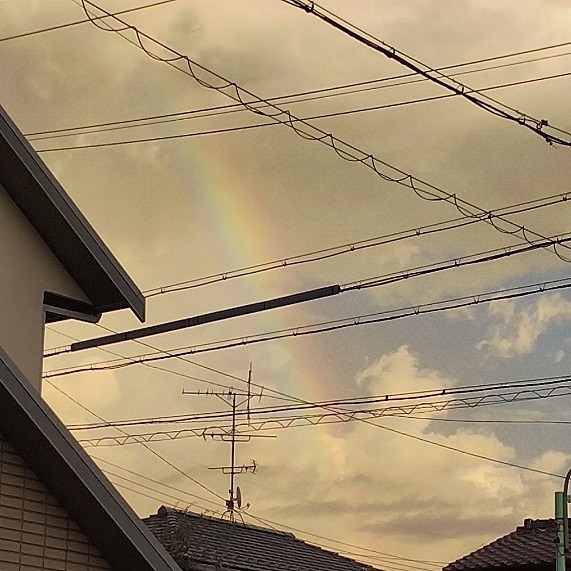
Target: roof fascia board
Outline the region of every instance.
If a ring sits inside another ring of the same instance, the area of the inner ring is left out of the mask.
[[[61,186],[2,107],[0,105],[0,132],[13,153],[41,191],[48,202],[57,212],[62,223],[67,225],[79,240],[98,266],[112,283],[126,303],[121,308],[130,307],[140,320],[144,322],[145,312],[145,299],[140,291],[82,214],[69,198]],[[37,205],[37,196],[34,197],[35,205],[30,204],[30,198],[15,185],[3,185],[8,193],[34,226],[41,224],[41,213],[34,215],[32,208]],[[103,310],[118,309],[117,304],[111,304]],[[54,251],[58,258],[62,259],[61,252]],[[4,166],[0,161],[0,167]]]
[[[51,492],[65,508],[113,567],[125,571],[180,571],[179,567],[109,482],[61,422],[21,374],[5,352],[0,347],[0,431],[12,444]]]
[[[100,319],[102,314],[96,311],[94,307],[90,304],[64,296],[50,292],[44,292],[44,299],[45,323],[52,323],[68,318],[91,323],[97,323]]]

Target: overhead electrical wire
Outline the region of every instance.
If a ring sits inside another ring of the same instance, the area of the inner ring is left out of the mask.
[[[189,480],[199,487],[220,499],[224,500],[224,498],[188,474],[155,450],[146,443],[141,443],[142,446],[149,452],[178,473],[180,475]],[[102,422],[108,422],[104,418],[66,393],[60,388],[50,383],[56,390],[68,398],[78,406]],[[125,434],[123,430],[118,426],[115,430],[116,430]]]
[[[130,488],[123,483],[117,482],[117,479],[122,480],[154,493],[160,493],[164,497],[166,496],[170,501],[174,500],[180,502],[180,498],[166,491],[159,491],[154,487],[141,483],[135,481],[131,479],[108,470],[102,469],[106,476],[110,478],[111,483],[118,487],[122,487],[132,492],[137,493],[142,495],[146,495],[138,490]],[[154,496],[148,495],[146,497],[162,502],[163,500]],[[196,506],[205,509],[210,509],[201,506],[195,503]]]
[[[432,444],[440,448],[456,452],[479,459],[536,473],[553,477],[563,478],[563,476],[529,467],[523,466],[467,451],[433,441],[404,432],[377,424],[367,419],[360,418],[359,421],[371,426],[388,431],[401,436],[406,437],[428,444]],[[201,484],[182,471],[151,448],[145,442],[140,442],[141,445],[161,459],[180,474],[190,479],[208,491],[223,500],[223,498],[205,486]],[[103,422],[107,421],[89,409],[82,407]],[[334,409],[331,411],[339,413],[344,411]],[[301,399],[296,399],[301,402],[308,402]],[[120,427],[115,429],[124,432]]]
[[[481,94],[481,90],[472,89],[440,71],[435,69],[408,55],[324,8],[312,0],[281,0],[285,3],[300,8],[361,43],[445,89],[469,101],[487,112],[525,127],[541,137],[548,143],[571,147],[571,133],[558,128],[552,127],[546,119],[538,119],[489,97],[479,98],[476,94]],[[549,132],[551,130],[568,137],[564,139],[559,136]]]
[[[529,252],[546,247],[547,242],[538,242],[531,245],[527,244],[511,247],[506,247],[429,264],[380,276],[370,277],[339,285],[328,286],[251,304],[248,304],[177,320],[72,343],[71,345],[52,349],[44,353],[45,359],[63,354],[146,337],[198,326],[205,324],[315,300],[338,295],[342,293],[384,286],[401,281],[459,268],[497,260]],[[571,242],[571,235],[565,234],[549,238],[548,242],[553,246]]]
[[[338,149],[334,149],[337,151],[338,151]],[[378,425],[373,425],[376,426],[378,427]],[[396,182],[398,181],[393,181]],[[90,4],[91,4],[91,3],[90,2]],[[97,24],[96,23],[96,25],[97,25]],[[116,30],[115,29],[115,31],[116,31]],[[374,167],[374,164],[373,165]],[[410,436],[410,435],[409,434],[409,436]]]
[[[510,424],[533,425],[570,425],[571,421],[565,420],[550,420],[528,419],[529,420],[521,419],[467,419],[447,418],[433,417],[406,415],[406,418],[410,418],[416,420],[427,420],[439,422],[462,423],[493,424]]]
[[[189,280],[180,281],[151,288],[142,291],[146,299],[161,295],[187,290],[233,279],[324,260],[408,239],[434,234],[475,224],[483,221],[460,217],[453,219],[361,240],[292,256],[275,259],[270,261],[225,271]],[[509,216],[533,211],[549,206],[568,202],[571,198],[571,193],[562,193],[521,203],[490,211],[492,215]]]
[[[254,516],[247,512],[243,513],[255,520],[270,526],[277,526],[283,529],[288,529],[309,536],[328,541],[331,539],[308,531],[276,522],[262,517]],[[379,553],[384,556],[406,561],[424,563],[438,565],[444,565],[446,562],[424,560],[420,559],[415,559],[398,556],[384,552],[379,552],[365,547],[365,551],[370,551],[374,553]],[[334,540],[336,543],[354,548],[363,549],[359,546],[342,541]]]
[[[563,475],[543,470],[521,465],[511,462],[498,459],[461,449],[422,437],[389,427],[377,424],[364,418],[362,422],[385,431],[427,444],[433,445],[442,449],[462,454],[470,457],[513,468],[559,479],[565,479]]]
[[[178,359],[183,362],[222,376],[241,383],[248,383],[248,380],[226,372],[216,368],[202,364],[184,357],[180,357],[172,355],[173,357]],[[152,367],[187,379],[196,381],[227,390],[231,389],[233,387],[219,383],[213,381],[195,377],[178,371],[170,370],[166,370],[159,367]],[[161,351],[160,348],[138,339],[133,341],[141,346],[149,348],[155,351]],[[95,324],[100,328],[112,334],[117,334],[117,331],[99,324]],[[250,382],[251,386],[262,391],[266,390],[264,386],[251,381]]]
[[[177,371],[149,364],[147,368],[156,369],[171,374],[182,377],[186,379],[204,383],[222,388],[229,389],[228,386]],[[73,341],[78,341],[78,338],[72,336],[57,330],[52,326],[46,326],[47,329],[57,334],[67,338]],[[114,351],[102,348],[99,348],[99,350],[110,355],[123,359],[128,359],[129,357]],[[72,397],[62,391],[52,383],[48,381],[49,384],[61,392],[67,397],[73,401]],[[97,322],[96,326],[109,332],[114,332],[113,330],[98,323]],[[154,350],[159,350],[158,348],[151,345],[140,342],[140,346],[145,346]],[[181,359],[192,365],[200,366],[200,364],[188,359]],[[208,369],[222,375],[227,375],[221,371],[208,367]],[[229,377],[236,378],[231,375],[228,375]]]
[[[109,476],[118,478],[135,485],[162,495],[163,497],[151,496],[132,488],[127,487],[117,482],[113,483],[130,491],[150,498],[178,509],[200,508],[203,515],[214,513],[222,516],[221,510],[213,510],[200,505],[181,496],[168,493],[146,485],[106,469],[102,470]],[[435,562],[422,559],[414,559],[387,553],[369,548],[347,543],[335,539],[319,536],[325,541],[335,544],[343,545],[369,553],[371,555],[354,554],[388,562],[395,569],[403,568],[416,569],[422,569],[421,567],[405,564],[400,561],[423,564],[430,566],[438,566],[442,562]],[[95,460],[112,466],[156,485],[163,486],[180,494],[193,497],[193,495],[182,489],[148,477],[138,472],[133,471],[98,457],[92,456]],[[276,527],[282,524],[273,522]],[[165,502],[165,496],[170,499]],[[216,503],[205,499],[209,503]],[[322,543],[320,547],[326,547]],[[176,500],[173,504],[171,500]],[[320,545],[314,542],[315,545]]]
[[[252,388],[259,389],[260,393],[267,397],[286,401],[297,402],[297,400],[284,393],[257,383],[253,381],[233,375],[215,368],[207,366],[184,357],[173,355],[173,357],[185,363],[202,368],[221,375],[244,384],[248,384]],[[149,368],[177,376],[185,379],[199,382],[220,388],[226,390],[232,391],[234,387],[212,381],[200,378],[179,371],[155,365],[147,364]],[[50,380],[46,379],[47,383],[67,398],[95,416],[97,415],[91,411],[80,403]],[[129,360],[130,358],[108,349],[98,348],[101,351],[118,357],[121,359]],[[157,351],[161,351],[161,349],[140,340],[133,340],[138,344]],[[100,324],[94,324],[98,327],[109,332],[116,333],[113,329],[104,326]],[[53,331],[56,333],[77,341],[79,339],[55,330]],[[54,328],[48,326],[49,330]]]
[[[146,364],[145,366],[151,369],[170,374],[187,380],[191,380],[195,381],[226,390],[232,390],[231,386],[226,385],[214,381],[201,378],[169,368],[159,366],[155,364]],[[247,380],[212,367],[207,366],[182,356],[176,358],[185,363],[202,368],[242,383],[247,383]],[[82,408],[94,415],[96,414],[86,408],[78,401],[51,381],[46,379],[46,382],[58,392]],[[281,395],[272,395],[273,389],[267,389],[263,386],[251,381],[250,385],[263,391],[266,390],[266,396],[271,396],[276,399],[291,400]],[[121,359],[130,359],[119,353],[103,348],[97,348],[103,352],[115,356]],[[52,327],[49,326],[45,327],[57,334],[61,335],[77,342],[77,338],[56,330]],[[139,340],[134,341],[140,345],[159,352],[161,350],[157,347]],[[98,327],[108,332],[116,333],[113,329],[104,326],[100,324],[94,324]]]
[[[36,30],[13,35],[0,38],[0,42],[10,41],[12,40],[24,38],[48,32],[60,30],[90,22],[91,18],[86,18],[84,19],[70,22]],[[122,15],[134,12],[175,2],[177,0],[162,0],[136,7],[115,12],[113,15]],[[93,18],[98,20],[106,18],[108,16],[104,15]]]
[[[86,124],[77,126],[29,132],[24,135],[31,141],[37,141],[88,134],[101,133],[140,127],[184,121],[191,119],[225,115],[245,111],[241,104],[236,103],[203,108],[115,121]],[[425,78],[419,78],[413,73],[397,75],[305,91],[267,98],[267,101],[292,104],[319,100],[414,84],[429,81]],[[455,76],[478,73],[538,62],[571,55],[571,52],[563,52],[524,60],[456,72]],[[571,45],[571,41],[530,50],[440,67],[438,71],[462,68],[484,62],[488,62],[516,56],[522,54],[548,50],[564,46]],[[555,77],[545,77],[526,80],[532,82]],[[412,102],[404,101],[395,105],[406,105]],[[496,89],[501,87],[486,87],[481,89]],[[507,84],[507,88],[520,84]],[[404,78],[407,81],[396,81]]]
[[[312,413],[262,417],[259,412],[253,413],[251,417],[232,424],[224,417],[217,418],[212,416],[208,418],[209,424],[168,430],[164,429],[145,433],[141,432],[122,436],[107,435],[86,437],[78,440],[85,447],[99,447],[120,446],[143,443],[171,441],[189,437],[214,438],[223,436],[230,437],[235,429],[242,438],[261,432],[283,430],[294,428],[322,426],[332,424],[344,424],[382,418],[406,418],[410,415],[480,407],[524,402],[571,396],[571,385],[568,378],[567,382],[561,381],[555,384],[501,392],[480,391],[481,394],[434,401],[422,401],[414,403],[367,408],[336,408],[341,405],[314,406],[331,412]],[[111,423],[109,427],[103,426],[86,429],[91,431],[98,428],[105,429],[126,425],[119,423]],[[185,426],[190,421],[184,421]],[[69,429],[73,432],[78,429]]]
[[[443,449],[456,452],[479,459],[536,473],[553,477],[563,478],[563,476],[529,467],[523,466],[467,451],[433,441],[404,432],[377,424],[365,418],[358,418],[359,421],[374,427],[385,430],[404,437],[408,437],[417,441],[428,444],[432,444]],[[198,483],[188,475],[179,469],[163,457],[159,455],[144,442],[140,442],[144,447],[155,454],[182,475]],[[222,497],[210,490],[201,484],[199,484],[211,493],[221,498]],[[93,414],[103,422],[108,422],[95,413]],[[332,412],[341,413],[344,410],[336,410],[333,407]],[[545,283],[539,288],[543,291],[545,288]],[[123,432],[121,428],[116,429]],[[302,399],[296,399],[302,402]]]
[[[422,562],[423,566],[414,565],[402,563],[397,559],[388,559],[383,557],[355,552],[342,549],[336,548],[337,553],[358,558],[366,563],[380,562],[383,564],[383,568],[389,571],[407,571],[412,570],[429,571],[431,570],[436,571],[440,568],[435,564],[428,564],[432,567],[427,566]],[[170,494],[162,492],[163,496],[153,495],[131,487],[110,478],[111,483],[116,487],[155,501],[176,509],[181,509],[180,504],[186,504],[184,500]],[[222,519],[223,513],[219,510],[214,510],[198,506],[201,510],[201,516],[216,516]],[[272,527],[265,523],[258,517],[248,512],[242,511],[242,515],[247,515],[257,521],[263,523],[264,527],[272,529],[276,531],[282,531],[277,527]],[[148,490],[156,491],[152,488],[128,479],[119,477],[119,478]],[[319,544],[315,542],[310,542],[316,546],[325,549],[332,549],[332,547],[324,544]],[[193,507],[197,504],[189,503],[188,508]],[[335,544],[339,541],[332,539],[331,542]],[[172,498],[177,501],[174,504]],[[363,549],[367,550],[367,548],[358,548]]]
[[[366,424],[385,430],[404,437],[408,437],[421,442],[434,445],[443,449],[460,453],[472,457],[499,464],[554,477],[564,477],[559,475],[544,471],[496,459],[486,456],[474,453],[443,444],[411,434],[374,423],[367,419],[357,419]],[[180,474],[190,479],[211,493],[222,499],[223,498],[203,485],[199,483],[187,474],[183,472],[162,456],[157,453],[145,443],[140,442],[145,448],[157,456]],[[103,422],[107,421],[86,407],[78,403],[84,409]],[[124,432],[120,427],[115,429]]]
[[[204,510],[212,511],[196,503],[195,499],[215,505],[219,505],[212,500],[206,498],[202,498],[182,489],[149,477],[148,476],[126,468],[110,461],[94,455],[90,456],[97,462],[111,466],[128,474],[142,479],[154,485],[156,487],[145,486],[133,480],[104,468],[102,469],[108,476],[116,477],[141,487],[164,495],[166,493],[161,490],[156,488],[157,485],[189,497],[192,501],[170,493],[165,495],[177,501],[171,506],[180,508],[179,505],[181,503],[187,507],[197,506]],[[318,537],[328,542],[341,544],[356,549],[368,552],[375,556],[380,556],[392,560],[396,563],[403,561],[414,563],[430,564],[439,565],[440,562],[429,561],[422,559],[416,559],[404,557],[344,542],[322,536]],[[140,493],[138,490],[129,489],[136,493]],[[154,497],[152,499],[163,501],[161,499]],[[273,522],[274,525],[282,525],[274,522]],[[301,530],[296,530],[305,533]]]
[[[298,118],[290,112],[260,97],[194,61],[132,25],[106,11],[90,0],[80,0],[86,17],[91,18],[90,6],[103,13],[118,24],[118,28],[92,20],[93,25],[104,31],[118,34],[156,61],[166,64],[192,78],[203,87],[214,90],[239,103],[255,114],[263,116],[292,129],[297,135],[306,140],[320,143],[330,148],[340,157],[350,162],[362,164],[377,174],[382,180],[400,185],[414,192],[418,197],[428,201],[445,202],[453,206],[466,218],[481,218],[500,232],[510,234],[530,243],[530,236],[534,239],[546,239],[541,234],[497,216],[492,217],[487,210],[458,197],[455,193],[449,193],[366,152],[342,140],[306,121]],[[151,43],[170,55],[168,56],[153,52],[144,42]],[[556,255],[563,261],[571,261],[556,251]],[[134,40],[125,35],[129,33],[133,34]],[[267,106],[263,108],[259,107],[260,103]],[[500,222],[506,226],[499,226]]]
[[[172,491],[184,494],[193,500],[194,505],[198,505],[194,502],[197,500],[218,506],[219,504],[213,500],[207,498],[203,498],[187,491],[156,479],[151,478],[147,475],[131,470],[105,459],[92,455],[89,456],[99,464],[102,463],[113,467],[133,476],[138,477],[154,485],[154,492],[164,493],[163,491],[156,488],[156,486],[161,486]],[[132,480],[129,480],[124,476],[111,472],[109,469],[101,468],[106,474],[123,479],[132,483],[137,483]],[[171,495],[171,497],[180,501],[189,501],[187,500],[181,500],[178,496]]]
[[[164,360],[177,356],[198,354],[280,339],[299,337],[377,323],[393,321],[409,317],[439,313],[466,307],[482,305],[495,301],[517,299],[533,295],[556,291],[571,287],[571,278],[567,278],[528,285],[496,290],[433,302],[356,316],[250,335],[171,349],[169,353],[148,354],[131,357],[126,361],[112,361],[93,363],[82,366],[54,369],[45,372],[42,377],[47,379],[85,372],[119,369],[139,364]]]
[[[351,407],[401,401],[406,402],[423,399],[457,395],[466,395],[501,390],[510,390],[510,394],[514,393],[514,389],[519,389],[518,394],[523,390],[533,390],[540,388],[550,387],[571,381],[571,375],[562,376],[522,379],[511,381],[500,381],[492,383],[477,384],[421,390],[398,393],[350,397],[324,401],[308,402],[297,402],[289,405],[256,407],[249,407],[248,411],[239,410],[235,411],[213,411],[202,413],[117,420],[111,422],[93,423],[67,424],[67,428],[72,432],[115,427],[127,427],[166,424],[186,423],[190,421],[219,420],[228,420],[235,415],[237,420],[245,416],[249,418],[257,418],[262,415],[318,409],[328,409],[335,406]],[[358,413],[367,409],[358,408]],[[355,409],[347,409],[350,413]]]
[[[40,154],[54,152],[101,148],[143,143],[164,141],[188,138],[198,136],[204,136],[236,132],[264,127],[272,127],[280,123],[258,123],[238,126],[160,136],[155,136],[97,143],[89,143],[43,148],[35,150]],[[350,115],[366,112],[397,108],[408,105],[448,99],[456,96],[452,94],[444,94],[424,97],[395,102],[326,113],[296,119],[292,121],[305,122]],[[558,79],[571,76],[571,72],[564,72],[530,79],[516,81],[480,88],[478,92],[484,92],[529,84],[547,80]],[[73,136],[83,134],[79,132],[64,135],[40,137],[34,140],[40,140]],[[105,130],[89,132],[85,134],[97,134]],[[137,124],[130,127],[137,127]]]
[[[426,444],[431,444],[443,449],[456,452],[471,457],[514,468],[532,472],[542,475],[547,475],[552,477],[563,478],[563,476],[537,469],[521,465],[470,452],[414,435],[398,430],[380,425],[365,419],[361,419],[361,421],[368,425],[387,431],[400,436],[407,437]],[[95,416],[101,419],[98,415],[90,411]]]

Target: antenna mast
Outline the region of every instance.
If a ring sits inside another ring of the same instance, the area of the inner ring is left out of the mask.
[[[218,470],[230,476],[230,483],[228,493],[228,498],[225,502],[226,510],[222,517],[228,514],[230,521],[234,522],[236,518],[236,511],[242,520],[240,512],[242,508],[242,501],[240,488],[235,486],[235,476],[248,472],[255,473],[257,468],[256,460],[252,459],[250,464],[236,465],[236,444],[240,442],[248,442],[253,438],[275,438],[275,435],[263,435],[243,434],[237,431],[236,426],[237,413],[240,406],[246,403],[246,413],[249,424],[251,415],[250,406],[250,401],[253,396],[251,392],[252,364],[250,362],[247,392],[239,392],[232,388],[223,392],[209,391],[205,392],[195,391],[183,391],[183,394],[190,394],[200,396],[215,396],[224,402],[229,402],[232,409],[232,426],[230,434],[224,432],[207,434],[213,439],[231,443],[231,462],[229,466],[210,467],[209,469]],[[238,403],[238,397],[245,397]],[[248,502],[244,509],[250,506]],[[261,391],[257,396],[262,397]]]

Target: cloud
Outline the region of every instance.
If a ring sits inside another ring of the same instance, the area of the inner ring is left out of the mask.
[[[523,307],[521,303],[513,301],[505,301],[495,302],[490,305],[489,314],[497,322],[489,328],[488,338],[478,343],[477,348],[505,358],[518,354],[529,353],[535,348],[538,338],[548,330],[550,326],[560,323],[571,318],[571,303],[559,294],[544,296],[534,303]]]
[[[302,140],[284,126],[120,147],[43,154],[84,214],[143,289],[437,223],[460,215],[449,203],[428,200],[380,180],[364,167],[344,161],[328,148]],[[364,423],[276,431],[277,439],[255,439],[238,447],[239,463],[256,457],[259,472],[238,477],[246,501],[252,502],[252,512],[300,528],[413,557],[425,555],[448,559],[512,529],[524,518],[550,515],[553,480],[434,447]],[[506,356],[527,352],[547,369],[541,336],[550,342],[549,352],[563,359],[568,348],[547,333],[569,315],[563,297],[541,305],[495,304],[486,320],[484,306],[379,325],[201,355],[199,362],[242,377],[253,359],[256,382],[310,399],[434,389],[514,374],[507,360],[484,360],[475,348]],[[319,126],[362,149],[486,210],[567,191],[571,165],[564,150],[557,151],[519,126],[493,117],[458,97],[320,120]],[[33,131],[218,106],[229,102],[164,65],[156,63],[116,36],[85,25],[3,44],[2,102],[24,130]],[[247,5],[215,0],[205,3],[178,3],[125,16],[171,46],[265,97],[397,75],[405,70],[298,9],[256,0]],[[568,41],[569,3],[543,0],[463,3],[428,0],[331,2],[331,10],[435,67]],[[511,237],[482,224],[394,243],[322,262],[156,299],[149,303],[150,324],[273,297],[328,283],[342,283],[509,245]],[[514,276],[542,282],[559,261],[538,253],[408,280],[389,287],[264,314],[264,321],[235,320],[153,340],[158,346],[169,348],[359,314],[507,287]],[[107,419],[209,411],[217,406],[179,395],[184,381],[163,371],[133,366],[116,374],[85,375],[60,385]],[[377,424],[479,454],[559,472],[565,461],[563,444],[535,432],[533,454],[523,428],[507,440],[487,428],[439,432],[435,422],[391,418]],[[155,445],[171,461],[225,497],[228,478],[206,467],[228,464],[228,445],[191,438]],[[421,81],[390,88],[386,88],[287,105],[297,116],[310,116],[444,93]],[[568,113],[563,78],[494,92],[501,101],[564,126]],[[0,28],[5,36],[75,19],[82,14],[72,4],[36,2],[2,2]],[[186,133],[258,122],[244,112],[84,137],[91,142]],[[203,496],[207,493],[138,446],[97,450],[98,455]],[[562,57],[462,77],[474,88],[566,71]],[[517,222],[552,236],[568,228],[568,203],[519,215]],[[55,394],[53,407],[70,421],[94,420]],[[156,501],[131,493],[130,502],[144,515],[156,510]],[[122,311],[104,322],[122,331],[137,326]],[[169,361],[163,367],[198,376],[207,374],[186,363]],[[33,143],[40,148],[78,143],[75,137]],[[122,345],[116,351],[139,354],[142,348]],[[94,328],[77,333],[82,338],[97,336]],[[209,378],[226,383],[235,381],[209,373]]]
[[[414,541],[425,556],[437,558],[447,550],[466,551],[475,539],[488,540],[492,534],[503,535],[527,517],[547,516],[550,507],[553,481],[549,478],[442,449],[383,430],[382,425],[454,448],[458,448],[506,462],[518,463],[517,449],[501,441],[493,432],[458,429],[447,436],[434,432],[428,418],[424,421],[386,418],[375,422],[379,427],[357,422],[351,424],[352,430],[339,435],[320,427],[279,433],[279,451],[263,453],[267,467],[261,473],[285,492],[270,497],[250,479],[245,485],[254,509],[272,520],[298,522],[311,512],[311,525],[317,525],[321,535],[332,535],[340,525],[353,530],[346,536],[345,541],[364,543],[374,537],[383,537],[384,550],[405,540]],[[423,368],[408,347],[402,346],[398,350],[380,357],[356,378],[360,386],[368,394],[434,389],[454,383],[437,371]],[[532,468],[556,472],[562,469],[569,456],[556,450],[547,450],[529,462]]]
[[[384,355],[363,371],[357,378],[357,385],[365,389],[371,394],[398,393],[408,390],[425,390],[446,387],[451,385],[453,381],[443,378],[437,371],[420,369],[417,360],[411,352],[408,346],[403,345],[396,351],[388,355]]]

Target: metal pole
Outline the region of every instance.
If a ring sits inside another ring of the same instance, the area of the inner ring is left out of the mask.
[[[268,300],[235,307],[187,318],[145,327],[124,332],[107,335],[96,338],[72,343],[69,350],[73,352],[141,338],[193,327],[218,321],[297,304],[343,293],[342,287],[336,284]],[[53,352],[50,356],[57,354]]]
[[[565,532],[564,527],[566,507],[566,503],[567,499],[564,492],[555,492],[555,518],[557,530],[556,553],[556,571],[565,571],[566,566],[565,557]]]

